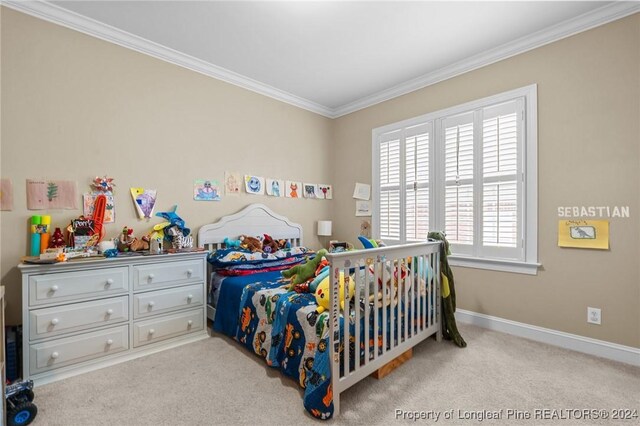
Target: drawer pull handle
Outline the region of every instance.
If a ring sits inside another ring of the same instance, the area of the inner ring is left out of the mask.
[[[57,352],[53,352],[50,356],[51,359],[57,359],[59,357],[59,353]]]
[[[52,285],[50,289],[53,292],[60,290],[59,289],[58,285]]]
[[[156,332],[155,331],[154,329],[149,329],[148,333],[150,334],[148,335],[152,335]]]
[[[113,284],[114,282],[114,280],[110,278],[106,280],[106,285],[109,286]]]
[[[59,322],[60,321],[56,318],[54,318],[49,322],[53,325],[57,325]]]
[[[111,309],[107,309],[106,314],[108,315],[112,315],[114,312],[114,310],[110,308]]]
[[[187,300],[190,301],[193,299],[193,295],[192,294],[188,294],[187,296]]]
[[[155,304],[155,302],[153,301],[149,301],[148,304],[149,308],[152,308]]]
[[[148,275],[148,279],[149,281],[153,280],[154,276],[154,274],[150,274]]]
[[[113,340],[112,339],[108,339],[106,342],[107,345],[109,346],[113,344]]]
[[[191,326],[193,323],[193,321],[191,320],[188,321],[188,326]]]
[[[189,277],[193,274],[193,270],[192,269],[188,269],[186,272]]]

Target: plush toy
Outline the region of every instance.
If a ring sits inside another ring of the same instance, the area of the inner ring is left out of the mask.
[[[136,238],[135,237],[129,246],[130,250],[134,252],[146,250],[149,250],[149,239],[146,235],[140,239]]]
[[[309,260],[303,264],[298,264],[287,270],[282,271],[282,276],[287,279],[291,280],[290,290],[297,284],[301,284],[314,277],[316,270],[322,259],[327,253],[326,249],[321,249],[316,254],[314,258]]]
[[[172,248],[178,250],[185,248],[193,248],[193,237],[190,235],[184,235],[181,229],[177,225],[165,228],[165,234],[171,238]]]
[[[264,238],[262,242],[263,246],[262,248],[265,253],[272,253],[276,252],[280,248],[278,244],[275,240],[271,239],[273,238],[267,234],[264,234]]]
[[[185,221],[177,215],[177,205],[173,207],[172,211],[159,212],[155,215],[162,218],[166,221],[156,225],[153,228],[155,232],[151,236],[151,238],[163,238],[169,242],[173,242],[175,235],[169,235],[167,232],[169,228],[176,227],[182,234],[184,238],[190,235],[190,229],[186,227]]]
[[[317,311],[319,315],[330,308],[330,280],[328,275],[326,278],[321,281],[316,290],[315,293],[316,302],[318,306]],[[339,294],[340,308],[344,311],[344,302],[345,280],[344,273],[340,271],[339,284]],[[349,279],[349,298],[352,299],[355,293],[355,283],[353,279]]]
[[[238,239],[232,240],[227,237],[223,240],[223,244],[224,243],[226,248],[229,248],[240,247],[241,243],[242,242]]]
[[[118,251],[123,252],[129,251],[131,243],[134,241],[133,230],[134,229],[128,228],[126,225],[123,229],[121,234],[117,242]]]
[[[284,239],[280,239],[276,241],[278,245],[278,249],[286,249],[291,248],[291,243]]]
[[[239,237],[240,243],[240,247],[244,248],[253,252],[263,252],[262,247],[262,243],[259,239],[245,235]]]

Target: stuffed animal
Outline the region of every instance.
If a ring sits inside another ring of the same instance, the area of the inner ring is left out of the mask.
[[[226,248],[229,248],[240,247],[241,243],[242,242],[238,239],[232,240],[227,237],[223,240],[223,244],[224,243]]]
[[[262,242],[263,246],[262,248],[264,252],[268,253],[272,253],[276,252],[280,248],[278,244],[275,240],[271,239],[273,238],[267,234],[264,234],[264,238]]]
[[[315,293],[316,302],[318,306],[317,311],[319,315],[330,308],[330,280],[328,275],[324,280],[321,281],[316,290]],[[340,308],[344,311],[344,302],[345,280],[344,274],[341,270],[339,280],[339,292]],[[349,279],[349,298],[352,299],[355,293],[355,283],[353,279]]]
[[[262,243],[259,239],[245,235],[239,237],[240,243],[240,247],[248,250],[252,252],[263,252],[262,247]]]
[[[276,241],[278,245],[278,249],[286,249],[291,248],[291,243],[284,239],[280,239]]]
[[[149,238],[146,236],[140,239],[136,238],[135,237],[129,246],[130,250],[134,252],[140,251],[149,250]]]
[[[130,246],[134,240],[133,229],[124,226],[121,235],[117,242],[117,247],[119,252],[125,252],[130,250]]]
[[[165,234],[171,238],[172,247],[176,250],[180,250],[184,248],[193,248],[193,238],[190,234],[185,236],[180,228],[176,225],[165,228]]]
[[[309,260],[303,264],[298,264],[287,270],[282,271],[282,276],[287,279],[291,280],[290,290],[294,288],[296,284],[301,284],[314,277],[316,270],[322,259],[327,253],[326,249],[321,249],[316,254],[314,258]]]

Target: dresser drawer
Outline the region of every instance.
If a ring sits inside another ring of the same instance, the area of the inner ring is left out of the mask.
[[[30,311],[30,339],[35,340],[47,337],[124,321],[129,319],[128,295],[119,297],[48,308],[37,309]]]
[[[134,266],[134,290],[143,290],[169,286],[194,281],[204,281],[204,271],[203,259],[198,259],[200,260],[168,262],[149,265],[138,265]]]
[[[55,340],[54,341],[30,345],[30,374],[42,372],[117,353],[128,349],[129,345],[128,334],[128,324],[118,327]]]
[[[168,312],[179,309],[200,306],[204,303],[204,288],[203,284],[196,284],[187,286],[136,294],[134,297],[134,302],[133,306],[134,314],[134,319],[145,317],[156,314]]]
[[[127,292],[129,288],[128,273],[128,268],[123,267],[119,268],[112,268],[40,275],[29,276],[29,302],[31,306],[76,300],[84,298],[106,296],[114,294]]]
[[[204,314],[202,309],[198,309],[149,320],[141,321],[134,324],[134,347],[137,347],[174,337],[175,337],[204,329]]]

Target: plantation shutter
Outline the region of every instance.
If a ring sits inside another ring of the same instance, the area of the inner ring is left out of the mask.
[[[444,132],[444,203],[445,231],[448,239],[452,245],[456,246],[456,253],[472,254],[474,239],[474,113],[470,112],[456,116],[445,118],[442,125]]]
[[[400,241],[400,182],[401,171],[400,162],[400,143],[401,131],[396,131],[381,135],[378,147],[379,165],[379,234],[381,239],[391,241]]]
[[[429,229],[430,201],[430,166],[431,122],[405,129],[405,241],[415,241],[426,240]]]
[[[481,251],[484,256],[511,258],[520,258],[522,254],[522,185],[521,149],[523,134],[523,124],[524,103],[522,98],[516,100],[482,109],[482,246]]]

